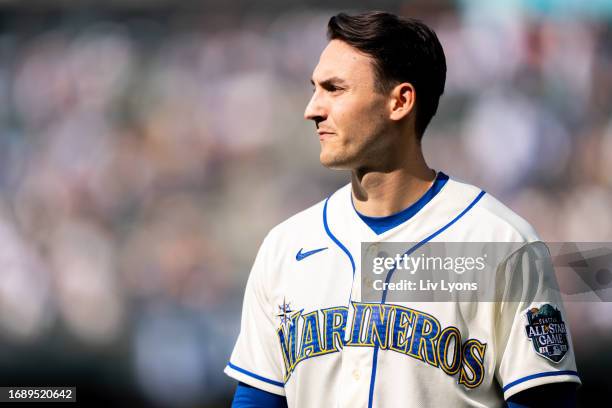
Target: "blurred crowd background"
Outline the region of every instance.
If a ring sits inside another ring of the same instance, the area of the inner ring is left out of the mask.
[[[102,2],[3,1],[0,7],[0,385],[78,385],[77,398],[106,405],[135,405],[201,407],[228,406],[235,384],[222,373],[238,332],[243,289],[259,244],[269,229],[294,213],[319,201],[348,181],[347,174],[323,169],[318,162],[319,143],[313,125],[301,117],[311,94],[310,75],[326,42],[325,33],[328,17],[342,10],[384,9],[424,20],[436,30],[448,56],[447,86],[439,110],[423,140],[427,158],[434,168],[483,187],[531,222],[546,241],[612,241],[612,3],[608,1],[478,1],[287,2],[177,2],[134,0]],[[583,386],[580,392],[581,407],[610,394],[612,357],[612,303],[567,303]]]

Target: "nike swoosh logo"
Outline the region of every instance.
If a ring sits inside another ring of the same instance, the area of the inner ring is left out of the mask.
[[[300,261],[309,256],[325,250],[329,248],[328,247],[324,247],[324,248],[315,249],[310,251],[304,252],[302,252],[303,248],[300,249],[296,255],[296,260],[299,261]]]

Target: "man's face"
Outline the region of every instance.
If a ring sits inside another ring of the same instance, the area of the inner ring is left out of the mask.
[[[315,122],[321,145],[320,162],[327,167],[341,169],[352,169],[375,166],[378,161],[384,158],[384,152],[388,150],[391,142],[385,134],[390,122],[389,115],[389,98],[376,91],[375,86],[376,78],[372,59],[340,40],[332,40],[323,51],[318,64],[315,68],[312,77],[314,92],[304,114],[305,118]]]

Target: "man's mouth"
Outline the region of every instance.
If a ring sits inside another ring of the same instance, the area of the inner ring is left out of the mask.
[[[320,140],[322,140],[328,137],[329,137],[335,133],[328,130],[323,130],[319,129],[317,132],[319,135]]]

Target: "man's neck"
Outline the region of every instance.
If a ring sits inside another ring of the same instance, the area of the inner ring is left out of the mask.
[[[436,176],[436,172],[428,167],[421,156],[421,160],[414,161],[407,165],[390,170],[382,171],[369,171],[365,172],[353,170],[351,174],[352,194],[354,206],[358,212],[366,216],[381,217],[394,214],[408,207],[422,197],[432,185]]]

